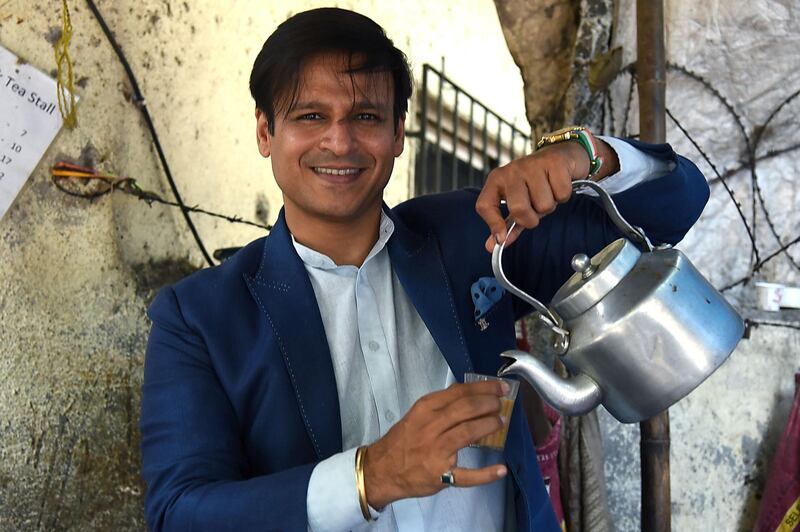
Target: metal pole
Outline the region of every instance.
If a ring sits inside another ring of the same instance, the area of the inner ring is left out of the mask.
[[[453,149],[452,157],[451,190],[458,190],[459,172],[458,160],[459,134],[458,130],[459,122],[458,105],[459,91],[455,90],[455,97],[453,109],[453,125],[452,129]]]
[[[443,191],[442,186],[442,154],[441,150],[443,106],[444,90],[444,78],[440,75],[439,79],[438,90],[436,114],[436,148],[435,155],[434,178],[433,192],[438,193]]]
[[[666,78],[665,63],[663,0],[637,0],[637,73],[640,114],[640,137],[644,142],[661,143],[666,142],[665,97]],[[641,519],[643,532],[665,532],[671,530],[671,507],[669,458],[670,444],[669,415],[667,410],[640,424],[641,490]]]
[[[666,141],[665,91],[666,83],[663,0],[637,0],[637,63],[636,68],[638,87],[640,114],[640,138],[646,142],[662,143]]]
[[[421,147],[420,152],[420,157],[421,161],[418,165],[418,173],[416,181],[416,195],[421,195],[428,192],[427,179],[428,151],[427,133],[428,111],[428,82],[429,66],[424,63],[423,68],[421,98],[421,111],[420,134]]]
[[[467,182],[468,186],[473,186],[473,157],[474,147],[473,143],[474,139],[474,110],[475,102],[470,96],[469,128],[468,137],[468,171]]]
[[[483,156],[482,163],[483,175],[481,183],[485,182],[489,172],[488,155],[488,118],[489,110],[485,107],[483,107],[484,115],[483,114],[482,149]]]

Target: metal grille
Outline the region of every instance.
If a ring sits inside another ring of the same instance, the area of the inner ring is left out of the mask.
[[[415,172],[415,194],[419,195],[457,189],[469,186],[481,187],[490,170],[506,163],[530,149],[530,137],[493,111],[429,64],[424,64],[418,118],[420,126],[419,131],[408,135],[419,138]]]

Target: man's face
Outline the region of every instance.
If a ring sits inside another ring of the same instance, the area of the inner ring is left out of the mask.
[[[392,172],[394,160],[403,151],[404,129],[402,118],[395,132],[393,116],[393,81],[388,73],[369,73],[347,74],[347,56],[329,55],[310,59],[300,71],[300,83],[295,105],[287,113],[276,112],[273,136],[268,133],[266,115],[257,109],[257,135],[259,150],[264,157],[271,157],[274,176],[283,193],[287,219],[298,229],[300,224],[337,223],[355,223],[375,215],[381,204],[383,191]]]

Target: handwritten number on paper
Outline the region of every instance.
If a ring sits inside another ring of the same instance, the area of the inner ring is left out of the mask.
[[[16,143],[12,142],[12,144],[11,148],[14,152],[19,153],[21,152],[22,148],[22,146]]]
[[[4,156],[0,157],[0,163],[9,164],[12,162],[12,158],[11,158],[6,155],[2,155]]]

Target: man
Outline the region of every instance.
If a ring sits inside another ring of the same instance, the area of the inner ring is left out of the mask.
[[[658,242],[677,242],[699,215],[709,191],[697,169],[666,146],[630,145],[618,140],[596,141],[599,158],[577,142],[559,142],[492,172],[481,193],[463,191],[415,199],[389,210],[381,197],[404,142],[404,121],[411,85],[406,61],[377,24],[362,15],[339,9],[320,9],[298,14],[285,22],[267,40],[252,69],[251,90],[256,101],[256,133],[259,152],[270,159],[285,205],[270,235],[251,243],[220,267],[204,270],[160,292],[149,311],[153,324],[146,361],[142,403],[142,447],[148,524],[153,530],[558,530],[540,474],[525,417],[517,404],[509,420],[500,419],[499,382],[460,384],[465,372],[496,374],[501,351],[515,346],[514,321],[530,310],[506,293],[483,316],[483,327],[477,325],[471,288],[480,278],[491,278],[490,251],[497,241],[510,243],[507,269],[520,287],[547,300],[568,276],[570,257],[577,252],[595,253],[619,234],[590,196],[572,196],[571,181],[590,175],[613,193],[623,214]],[[468,447],[470,443],[498,430],[505,421],[510,423],[505,451],[499,453]],[[503,201],[518,226],[537,229],[506,235]]]

